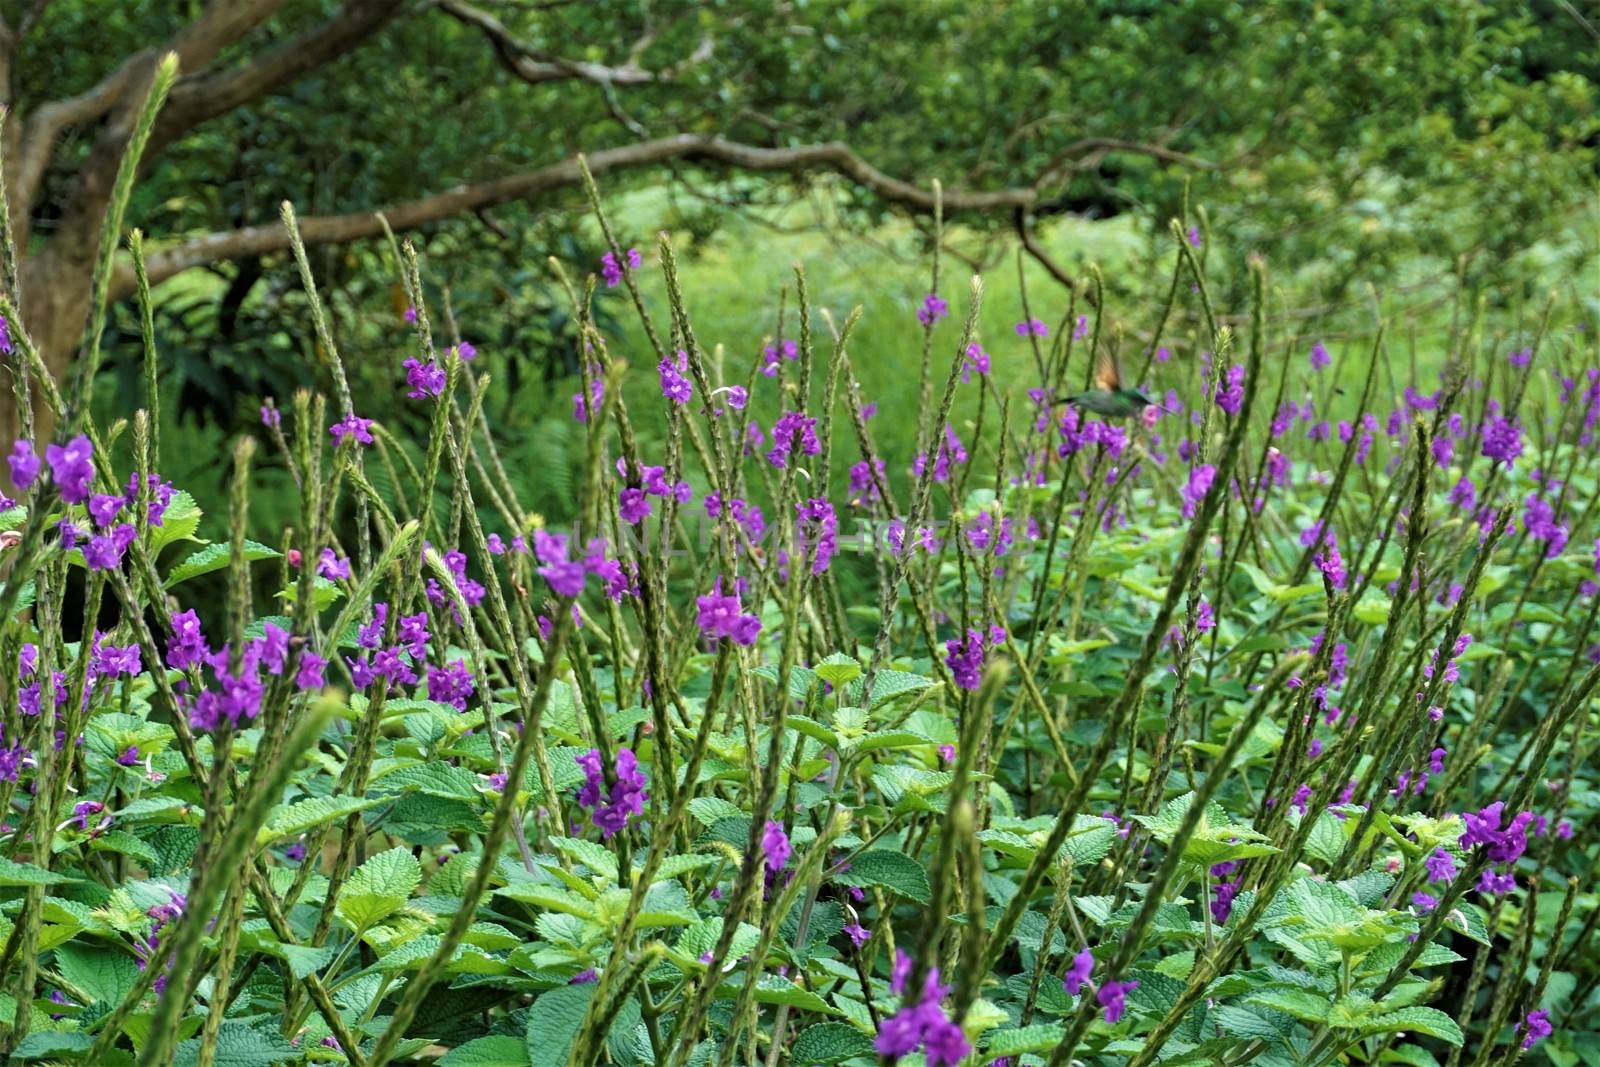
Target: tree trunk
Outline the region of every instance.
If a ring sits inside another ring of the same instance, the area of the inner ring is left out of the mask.
[[[56,241],[23,261],[21,275],[23,299],[22,312],[23,325],[53,378],[64,394],[70,383],[69,369],[81,340],[91,300],[95,250]],[[12,390],[0,390],[0,447],[9,451],[10,443],[23,433]],[[54,432],[54,420],[35,390],[34,404],[36,444],[41,448]],[[9,469],[1,473],[9,479]]]

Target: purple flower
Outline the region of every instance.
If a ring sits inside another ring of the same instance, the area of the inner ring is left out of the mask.
[[[936,294],[929,293],[923,300],[916,313],[918,320],[926,327],[932,327],[935,322],[948,316],[948,303]]]
[[[374,420],[358,417],[353,412],[348,414],[341,420],[330,426],[329,431],[337,445],[341,445],[349,438],[360,444],[372,444],[374,440],[370,431]]]
[[[1233,904],[1239,889],[1239,883],[1234,881],[1223,881],[1216,885],[1213,890],[1210,908],[1213,920],[1216,924],[1226,924],[1231,916]]]
[[[190,725],[197,730],[216,731],[225,718],[235,728],[244,720],[253,720],[259,713],[264,690],[251,657],[246,656],[237,675],[219,670],[215,685],[200,694],[190,711]],[[213,667],[219,661],[226,665],[226,648],[213,663]]]
[[[1190,245],[1195,248],[1201,247],[1201,237],[1199,229],[1195,226],[1190,226],[1187,232],[1187,239]]]
[[[70,504],[81,503],[87,499],[94,472],[93,463],[93,447],[87,435],[80,435],[64,446],[53,444],[47,445],[45,457],[51,468],[53,478],[59,487],[62,500]]]
[[[787,466],[789,457],[796,452],[809,456],[817,455],[821,449],[815,432],[816,420],[801,412],[789,411],[782,414],[774,425],[771,432],[773,447],[766,454],[766,458],[773,467],[783,468]]]
[[[167,645],[167,665],[174,669],[183,670],[206,659],[210,653],[203,635],[200,622],[195,611],[191,609],[183,612],[172,614],[170,618],[172,633]]]
[[[991,359],[987,352],[975,341],[968,345],[965,355],[962,372],[962,382],[966,383],[970,382],[972,373],[976,373],[982,376],[988,375],[991,368]]]
[[[1453,858],[1444,848],[1436,848],[1424,859],[1424,865],[1430,881],[1444,883],[1448,883],[1456,877],[1458,870]]]
[[[1438,899],[1427,893],[1419,891],[1414,893],[1411,898],[1411,903],[1422,913],[1430,912],[1437,908],[1439,903]]]
[[[1089,337],[1089,327],[1087,315],[1081,313],[1076,320],[1072,336],[1074,340],[1081,340]]]
[[[91,666],[93,673],[101,677],[113,677],[123,673],[130,676],[137,674],[141,668],[140,650],[136,643],[121,647],[101,644],[100,639],[105,635],[97,635],[92,651],[93,657]]]
[[[1069,995],[1076,996],[1092,973],[1095,961],[1089,948],[1083,948],[1075,955],[1063,980],[1064,991]]]
[[[691,382],[683,375],[687,368],[687,353],[681,350],[676,355],[676,361],[670,358],[664,359],[657,365],[661,390],[664,398],[680,405],[686,404],[692,399],[693,391]]]
[[[850,939],[853,945],[858,948],[867,943],[871,936],[869,931],[858,923],[851,923],[842,927],[843,931]]]
[[[1549,1014],[1547,1010],[1539,1009],[1528,1013],[1524,1020],[1521,1028],[1525,1030],[1526,1035],[1521,1042],[1521,1048],[1525,1050],[1530,1049],[1539,1041],[1553,1034],[1553,1028],[1549,1020]]]
[[[398,638],[401,644],[405,645],[414,659],[419,662],[425,658],[430,635],[427,628],[427,612],[420,612],[411,616],[402,616],[399,621]]]
[[[1319,371],[1331,364],[1331,357],[1324,343],[1320,341],[1313,344],[1310,353],[1310,362],[1313,370]]]
[[[1344,589],[1347,581],[1347,574],[1337,545],[1329,544],[1323,551],[1314,556],[1315,563],[1335,589]]]
[[[946,1016],[940,1003],[950,990],[938,983],[938,969],[930,969],[919,999],[904,1004],[896,1014],[881,1024],[874,1048],[882,1055],[897,1059],[922,1047],[928,1067],[954,1067],[972,1051],[962,1030]],[[902,991],[910,970],[910,958],[898,953],[891,988],[897,993]]]
[[[348,559],[340,559],[331,547],[326,547],[322,550],[316,574],[329,581],[340,580],[348,580],[351,576],[351,569]]]
[[[970,455],[951,425],[947,424],[942,438],[934,453],[933,481],[943,484],[949,482],[952,464],[966,464]],[[922,476],[927,464],[927,453],[918,453],[913,464],[913,471],[918,477]]]
[[[1533,351],[1531,348],[1524,348],[1519,350],[1514,350],[1509,353],[1507,357],[1509,363],[1513,366],[1519,368],[1526,367],[1532,359]]]
[[[389,605],[384,602],[376,602],[373,607],[373,615],[370,621],[358,628],[356,641],[359,647],[375,650],[382,642],[388,615]]]
[[[304,690],[320,690],[325,686],[324,673],[327,661],[313,652],[306,651],[302,653],[295,681],[297,688]]]
[[[1140,983],[1136,981],[1126,982],[1110,981],[1102,984],[1097,993],[1097,1001],[1104,1009],[1105,1022],[1116,1023],[1123,1017],[1126,1009],[1125,997],[1127,993],[1137,988]]]
[[[1243,401],[1245,376],[1245,368],[1241,365],[1231,365],[1226,373],[1225,380],[1218,384],[1214,398],[1216,405],[1229,415],[1237,415],[1241,409]]]
[[[385,648],[377,651],[372,658],[372,672],[374,676],[386,678],[392,686],[415,684],[417,677],[411,666],[402,656],[400,648]]]
[[[1049,327],[1044,321],[1036,318],[1015,323],[1014,330],[1019,337],[1033,336],[1042,338],[1049,336]]]
[[[1497,414],[1489,417],[1484,424],[1481,454],[1486,458],[1511,465],[1523,451],[1521,429],[1517,422]]]
[[[534,553],[543,565],[537,570],[558,596],[577,597],[582,591],[587,574],[583,563],[569,559],[566,536],[548,534],[542,530],[535,530],[534,535]]]
[[[613,252],[608,251],[601,256],[602,276],[605,285],[609,288],[614,287],[622,282],[624,274],[623,269],[616,256]],[[641,257],[639,251],[635,248],[630,247],[625,254],[627,264],[630,269],[637,270],[641,264]]]
[[[87,831],[89,816],[98,814],[104,810],[105,805],[97,801],[82,801],[75,804],[73,812],[81,830]]]
[[[643,489],[636,487],[628,487],[620,490],[618,513],[622,521],[635,526],[652,513],[652,507]]]
[[[1216,467],[1208,463],[1191,469],[1187,482],[1181,489],[1182,501],[1182,514],[1185,519],[1193,519],[1199,506],[1212,486],[1216,472]]]
[[[253,643],[252,649],[267,666],[269,673],[275,676],[282,674],[287,657],[289,636],[287,631],[270,622],[265,622],[263,628],[263,636]]]
[[[622,748],[617,751],[614,764],[614,783],[603,803],[604,778],[599,750],[592,750],[577,757],[577,763],[585,771],[586,780],[578,795],[578,804],[592,811],[592,822],[608,840],[626,826],[630,817],[642,814],[647,794],[644,789],[645,778],[638,768],[637,757],[631,749]]]
[[[885,465],[883,459],[874,459],[870,467],[866,459],[854,464],[849,468],[849,486],[852,506],[879,499],[878,480],[885,477]]]
[[[786,866],[792,854],[792,848],[789,838],[780,822],[768,820],[765,825],[762,838],[762,848],[765,858],[765,864],[768,871],[775,874]]]
[[[942,761],[947,764],[952,764],[956,761],[957,751],[955,745],[946,743],[938,746],[938,752]]]
[[[1516,885],[1515,877],[1509,873],[1503,874],[1498,873],[1491,869],[1483,870],[1477,889],[1481,892],[1492,895],[1502,895],[1515,889]]]
[[[1546,558],[1555,558],[1561,554],[1569,540],[1569,529],[1557,520],[1553,506],[1534,493],[1526,497],[1523,518],[1524,527],[1530,539],[1547,544]]]
[[[946,661],[956,685],[969,691],[977,690],[981,681],[986,647],[992,648],[1006,641],[1006,631],[996,624],[987,635],[977,629],[969,628],[964,638],[953,638],[946,641]]]
[[[40,460],[33,450],[31,443],[25,439],[19,439],[14,442],[13,448],[6,460],[10,466],[13,484],[20,491],[25,491],[33,484],[40,470],[41,464]]]
[[[597,377],[592,380],[590,387],[590,394],[587,402],[582,391],[573,394],[572,398],[574,405],[574,419],[582,423],[586,423],[591,414],[598,411],[603,400],[605,391],[603,379]]]
[[[107,570],[119,567],[124,553],[136,536],[136,531],[132,525],[124,523],[109,532],[94,536],[83,548],[83,556],[90,570]]]
[[[825,498],[814,498],[796,504],[799,540],[803,554],[810,557],[812,575],[819,575],[827,571],[833,557],[838,551],[837,536],[838,522],[833,506]]]
[[[719,577],[712,592],[696,598],[698,627],[706,638],[713,639],[727,637],[744,646],[752,645],[761,629],[761,621],[757,615],[743,613],[738,591],[728,596],[722,593],[721,579]]]
[[[426,670],[427,699],[452,705],[458,711],[465,712],[468,701],[475,691],[474,678],[462,659],[456,659],[445,668],[431,667]]]
[[[1532,812],[1521,812],[1503,829],[1501,823],[1504,812],[1504,801],[1497,801],[1474,813],[1463,813],[1462,818],[1467,830],[1460,836],[1459,844],[1464,850],[1479,844],[1485,846],[1490,862],[1509,864],[1520,858],[1527,846],[1527,826],[1535,820]]]
[[[136,472],[131,474],[122,500],[131,507],[136,505],[141,487],[147,487],[150,491],[146,517],[148,525],[161,526],[167,509],[177,492],[170,482],[162,481],[158,474],[151,473],[144,476],[141,483],[141,476]]]
[[[446,371],[431,358],[425,365],[415,358],[408,358],[403,364],[407,372],[407,384],[411,387],[407,397],[418,399],[426,397],[438,397],[443,391],[447,383]]]
[[[95,494],[90,498],[87,508],[88,512],[96,527],[103,528],[112,524],[124,504],[124,499],[121,495]]]

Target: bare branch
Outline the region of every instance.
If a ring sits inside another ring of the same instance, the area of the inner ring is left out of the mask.
[[[1162,161],[1196,169],[1217,170],[1219,165],[1211,161],[1203,159],[1153,143],[1136,142],[1114,138],[1094,137],[1078,140],[1066,146],[1043,168],[1034,186],[1040,188],[1055,183],[1064,171],[1079,168],[1070,162],[1079,157],[1090,157],[1095,163],[1106,154],[1117,152],[1145,155]]]
[[[695,51],[683,61],[658,71],[639,66],[638,59],[656,36],[654,31],[648,32],[631,48],[627,62],[617,66],[553,57],[537,51],[520,41],[493,15],[462,0],[438,0],[437,7],[461,22],[479,29],[490,41],[502,65],[524,82],[535,84],[560,80],[585,80],[606,86],[646,84],[671,79],[692,65],[706,61],[714,51],[710,37],[703,39]]]
[[[25,225],[27,207],[31,206],[60,133],[69,127],[97,119],[122,102],[137,100],[160,55],[177,52],[181,70],[199,70],[211,62],[223,49],[252,30],[282,7],[286,0],[213,0],[196,19],[187,24],[168,43],[132,54],[97,84],[76,96],[39,105],[26,120],[17,157],[17,173],[10,183],[15,203],[12,216]],[[37,5],[29,12],[35,19],[42,5]]]
[[[1019,208],[1014,214],[1014,226],[1023,247],[1057,282],[1070,291],[1075,291],[1091,306],[1096,306],[1096,294],[1091,286],[1081,284],[1073,279],[1070,274],[1055,261],[1038,241],[1027,221],[1026,212]]]
[[[336,59],[364,42],[373,32],[402,12],[404,0],[346,0],[336,15],[325,22],[261,53],[242,66],[200,73],[181,80],[175,88],[152,137],[153,149],[158,149],[200,123],[269,94],[293,80]],[[284,0],[265,0],[276,5]]]
[[[800,172],[818,170],[836,172],[893,204],[920,214],[934,211],[932,192],[882,173],[841,142],[770,149],[707,136],[681,134],[596,152],[587,158],[594,174],[657,164],[676,159],[712,162],[752,171]],[[582,181],[576,159],[568,159],[543,168],[482,183],[462,186],[427,197],[371,211],[337,216],[306,217],[299,221],[307,244],[343,243],[381,235],[380,212],[397,232],[578,184]],[[152,282],[161,282],[184,270],[214,262],[286,249],[287,235],[279,223],[206,235],[149,255],[146,263]],[[980,213],[1033,208],[1039,193],[1030,186],[986,191],[950,189],[942,194],[945,214]],[[131,290],[130,272],[118,277],[115,289],[121,295]]]

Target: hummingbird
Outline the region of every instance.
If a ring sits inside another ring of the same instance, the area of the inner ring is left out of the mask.
[[[1095,388],[1083,392],[1061,396],[1058,401],[1074,405],[1081,410],[1112,418],[1121,418],[1140,415],[1146,407],[1159,406],[1140,389],[1123,387],[1120,371],[1114,358],[1107,354],[1101,357],[1094,379]]]

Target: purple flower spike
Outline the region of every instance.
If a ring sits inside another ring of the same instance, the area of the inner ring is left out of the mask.
[[[1116,1023],[1124,1016],[1126,1008],[1125,995],[1140,986],[1137,981],[1124,982],[1110,981],[1102,984],[1097,993],[1097,1001],[1104,1009],[1105,1022]]]
[[[63,502],[71,504],[83,503],[88,497],[90,485],[93,477],[93,447],[87,435],[80,435],[64,446],[53,444],[47,446],[46,459],[51,468],[52,476],[59,487]]]

